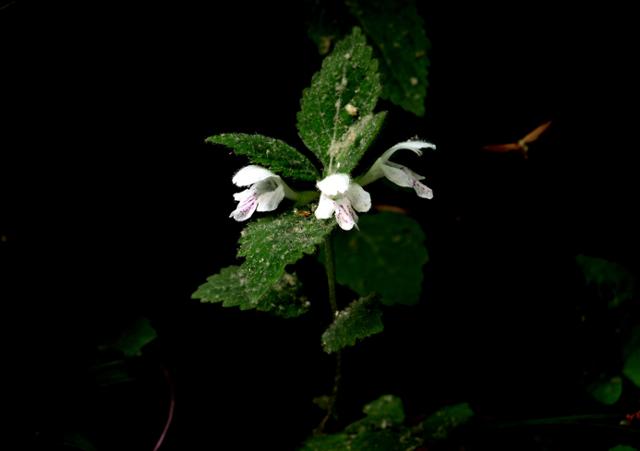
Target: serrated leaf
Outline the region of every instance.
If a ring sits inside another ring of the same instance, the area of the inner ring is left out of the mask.
[[[339,311],[334,321],[322,335],[322,344],[325,352],[330,353],[336,352],[347,346],[353,346],[356,342],[383,330],[383,324],[381,318],[382,312],[372,298],[361,298],[353,303],[344,310]]]
[[[197,291],[193,294],[193,298],[199,299],[204,302],[221,303],[225,307],[238,307],[242,310],[253,309],[269,312],[287,318],[300,316],[308,311],[309,305],[307,298],[301,294],[301,283],[295,274],[284,273],[281,278],[264,292],[262,285],[256,283],[246,274],[243,266],[231,266],[222,269],[221,272],[208,278],[206,283],[200,286]]]
[[[263,218],[251,223],[243,230],[240,242],[239,257],[246,257],[242,266],[233,266],[223,269],[220,273],[208,278],[206,282],[191,296],[204,302],[220,302],[226,307],[237,306],[243,310],[254,308],[279,312],[286,316],[295,316],[306,303],[297,296],[298,282],[285,273],[286,266],[295,263],[305,254],[312,254],[316,248],[332,230],[335,224],[331,221],[319,221],[315,217],[305,218],[289,212],[276,217]]]
[[[337,281],[341,284],[346,285],[362,296],[375,292],[381,296],[382,303],[388,305],[398,304],[413,305],[419,301],[423,276],[422,267],[429,259],[424,243],[424,234],[419,224],[407,216],[394,213],[384,212],[385,213],[363,215],[359,222],[359,232],[336,234],[334,241],[334,250]]]
[[[599,258],[582,255],[577,255],[576,261],[584,276],[586,283],[597,291],[598,296],[609,304],[611,308],[616,307],[629,300],[634,296],[635,288],[635,281],[632,274],[622,266],[614,262]]]
[[[151,325],[148,319],[144,318],[139,318],[134,322],[124,331],[121,334],[113,344],[112,347],[121,351],[126,357],[134,357],[140,355],[143,347],[152,341],[157,337],[156,331]]]
[[[431,46],[425,32],[423,20],[418,14],[414,1],[378,0],[346,0],[352,13],[358,20],[373,45],[380,63],[382,90],[381,96],[406,110],[422,117],[425,111],[424,103],[428,84],[427,80],[429,61],[427,54]]]
[[[375,137],[384,119],[384,114],[373,114],[381,89],[377,68],[379,63],[371,57],[372,52],[359,28],[354,28],[351,34],[336,44],[334,51],[323,62],[321,70],[313,76],[311,86],[304,91],[300,111],[297,116],[299,134],[304,142],[324,164],[324,175],[336,172],[350,173],[354,168]]]
[[[253,280],[262,285],[269,288],[283,276],[286,265],[293,264],[302,258],[304,254],[313,254],[318,246],[332,230],[335,225],[332,221],[325,221],[319,220],[314,217],[304,217],[288,212],[276,217],[260,219],[249,224],[242,232],[238,257],[246,257],[242,268]]]
[[[314,181],[319,178],[319,173],[309,159],[294,148],[280,140],[255,134],[230,133],[212,136],[206,139],[207,143],[223,145],[230,148],[238,155],[246,155],[252,163],[260,165],[283,177],[289,177],[300,180]]]
[[[446,439],[452,431],[461,425],[467,423],[475,414],[467,402],[444,407],[428,417],[421,425],[426,440],[431,441],[437,441]]]
[[[594,399],[606,405],[611,405],[616,403],[622,395],[622,379],[617,376],[607,380],[602,380],[592,384],[588,388],[588,390]]]

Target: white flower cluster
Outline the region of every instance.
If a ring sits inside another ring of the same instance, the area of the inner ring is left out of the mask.
[[[320,191],[320,199],[314,215],[319,219],[328,219],[334,216],[339,226],[345,230],[350,230],[357,226],[358,217],[356,212],[367,212],[371,207],[371,195],[362,187],[376,180],[383,177],[400,186],[413,188],[419,197],[429,199],[433,197],[433,191],[421,182],[424,178],[404,166],[389,160],[394,153],[401,149],[408,149],[420,156],[423,148],[435,148],[434,144],[424,141],[415,140],[398,143],[386,151],[356,183],[347,173],[332,173],[315,184]],[[237,186],[249,188],[234,195],[234,199],[240,203],[230,216],[238,221],[245,221],[256,211],[273,211],[285,197],[295,200],[299,196],[279,176],[260,166],[251,165],[243,168],[231,179]]]

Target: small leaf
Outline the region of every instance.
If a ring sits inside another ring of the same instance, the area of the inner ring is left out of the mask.
[[[590,385],[588,389],[594,399],[606,405],[611,405],[616,403],[622,395],[622,379],[616,376],[608,380],[602,380]]]
[[[305,254],[311,254],[331,231],[335,224],[331,221],[320,221],[313,217],[305,218],[288,212],[279,216],[263,218],[251,223],[243,230],[240,242],[239,257],[246,257],[242,266],[233,266],[223,269],[220,273],[210,277],[191,297],[206,302],[221,302],[226,307],[238,306],[243,310],[254,308],[273,311],[287,317],[294,316],[302,312],[301,309],[306,308],[306,301],[298,295],[299,283],[295,277],[285,273],[286,266],[295,263]]]
[[[431,47],[426,35],[422,18],[418,14],[415,3],[411,0],[400,1],[390,0],[346,0],[353,15],[357,18],[374,47],[376,56],[379,60],[382,86],[382,97],[419,116],[423,116],[425,111],[424,103],[428,84],[427,80],[429,61],[427,53]]]
[[[346,451],[351,450],[350,445],[350,439],[348,435],[343,433],[338,434],[332,434],[319,436],[308,439],[300,449],[300,451]]]
[[[424,234],[419,224],[414,220],[404,215],[386,212],[385,213],[364,215],[360,219],[359,225],[360,231],[356,233],[347,233],[336,234],[334,242],[337,282],[346,285],[362,296],[375,292],[381,296],[382,303],[388,305],[398,304],[415,305],[419,300],[423,277],[422,268],[429,258],[424,243]]]
[[[598,296],[602,299],[607,302],[610,308],[616,307],[632,298],[635,292],[635,281],[631,273],[621,265],[604,259],[582,255],[577,255],[576,260],[579,267],[583,272],[586,283],[597,291]]]
[[[224,145],[232,149],[237,155],[246,155],[252,163],[266,167],[278,175],[300,180],[314,181],[318,179],[319,175],[317,170],[308,158],[292,147],[280,140],[255,134],[230,133],[212,136],[206,139],[207,143]]]
[[[384,119],[384,114],[373,114],[381,88],[377,71],[378,63],[371,56],[372,52],[359,28],[354,28],[352,34],[338,42],[332,54],[324,60],[321,70],[313,76],[311,86],[304,91],[300,111],[297,116],[299,134],[304,142],[323,163],[325,175],[337,172],[350,173],[354,168],[377,134]]]
[[[121,351],[126,357],[134,357],[140,355],[143,347],[147,344],[154,340],[157,336],[156,332],[147,319],[143,318],[139,318],[124,331],[112,346],[112,347]]]
[[[475,414],[467,402],[454,405],[445,407],[439,410],[427,418],[421,425],[425,438],[429,441],[437,441],[446,439],[453,430],[463,424],[467,423]]]
[[[330,353],[336,352],[347,346],[353,346],[357,341],[382,331],[383,327],[381,318],[382,312],[376,304],[373,299],[369,298],[362,298],[354,302],[344,310],[338,313],[334,321],[322,335],[322,342],[325,352]]]
[[[363,407],[363,412],[366,414],[368,418],[373,419],[385,420],[394,424],[400,424],[404,422],[405,416],[403,404],[401,399],[392,395],[385,395]]]

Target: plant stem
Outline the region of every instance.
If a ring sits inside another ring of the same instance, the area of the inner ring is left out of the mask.
[[[338,311],[336,291],[336,287],[335,264],[331,236],[327,236],[324,243],[325,259],[325,268],[327,277],[329,302],[332,315],[332,322]],[[326,414],[322,419],[320,423],[313,433],[317,434],[322,434],[329,419],[334,416],[336,401],[342,376],[341,371],[341,352],[336,352],[336,362],[334,380],[332,391],[329,397]]]
[[[338,311],[336,292],[336,286],[335,263],[331,235],[330,235],[324,240],[325,262],[325,268],[327,277],[329,301],[333,320]]]

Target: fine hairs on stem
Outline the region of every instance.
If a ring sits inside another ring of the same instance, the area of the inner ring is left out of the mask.
[[[325,265],[328,287],[328,295],[331,312],[331,321],[335,318],[338,311],[336,292],[336,284],[335,265],[331,235],[324,240],[325,261]],[[322,434],[328,421],[335,413],[335,407],[341,379],[341,352],[336,352],[336,362],[334,380],[332,391],[328,401],[327,410],[325,415],[314,432],[316,434]]]

